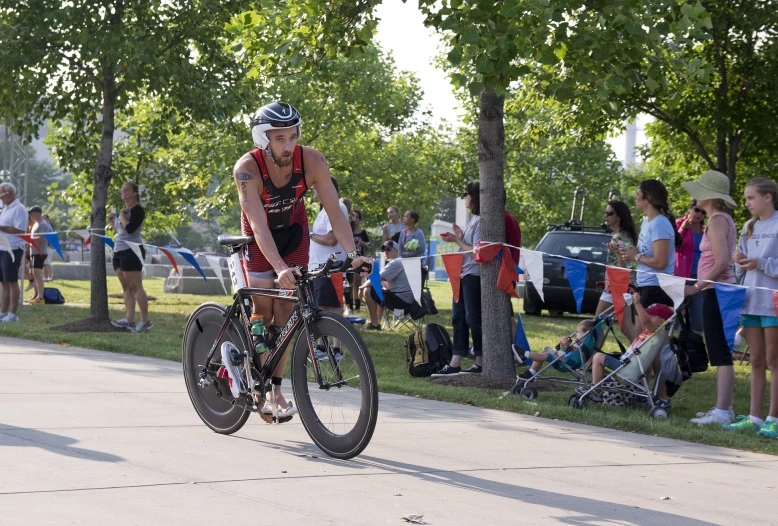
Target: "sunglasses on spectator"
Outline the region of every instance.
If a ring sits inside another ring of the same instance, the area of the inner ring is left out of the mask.
[[[704,215],[706,215],[706,211],[705,210],[698,207],[693,207],[693,211],[694,213],[698,213]]]
[[[4,193],[0,193],[0,198],[5,197],[7,195],[8,195],[9,192],[2,192]]]
[[[609,217],[614,215],[617,213],[614,211],[606,211],[605,214],[605,216]]]

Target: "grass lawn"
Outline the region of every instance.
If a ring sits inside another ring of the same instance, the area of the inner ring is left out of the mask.
[[[420,396],[426,398],[503,410],[695,442],[773,454],[778,454],[778,440],[768,440],[752,434],[734,434],[713,426],[701,427],[690,424],[688,420],[697,412],[712,407],[715,399],[715,373],[711,371],[696,375],[674,396],[670,419],[652,420],[644,409],[632,408],[598,407],[590,403],[583,412],[568,407],[566,403],[572,390],[541,391],[537,400],[528,402],[510,394],[503,396],[503,391],[438,385],[428,378],[412,378],[406,371],[404,343],[408,332],[361,332],[375,363],[380,391]],[[151,318],[155,326],[151,332],[138,335],[130,333],[71,333],[52,331],[51,327],[86,318],[89,314],[89,281],[55,281],[50,285],[60,289],[68,303],[62,306],[50,305],[22,306],[19,312],[21,323],[0,324],[0,335],[145,356],[180,361],[183,332],[188,315],[202,302],[215,301],[225,304],[232,302],[229,296],[204,296],[163,294],[164,278],[148,278],[144,282],[147,292],[158,299],[151,302]],[[558,318],[524,316],[523,321],[533,350],[556,344],[561,336],[574,331],[581,317],[567,316]],[[451,334],[450,284],[432,282],[431,289],[440,313],[429,320],[447,327]],[[748,412],[750,368],[736,365],[735,413]],[[123,302],[118,298],[108,298],[112,319],[124,317]],[[108,277],[108,294],[121,292],[117,277]],[[514,309],[520,308],[520,303],[514,299]]]

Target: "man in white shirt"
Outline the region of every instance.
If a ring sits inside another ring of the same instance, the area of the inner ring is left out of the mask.
[[[309,269],[312,270],[322,266],[334,252],[339,262],[344,260],[346,255],[344,250],[335,237],[327,211],[322,207],[310,229],[309,264]],[[341,276],[332,277],[327,276],[320,278],[314,279],[311,284],[314,304],[322,310],[342,314],[342,301],[333,284],[332,279],[337,279]],[[343,202],[338,201],[342,213],[348,220],[348,211]],[[337,355],[340,350],[340,342],[335,340],[333,344],[333,352]],[[320,349],[315,353],[321,360],[328,355]],[[321,203],[318,193],[313,187],[313,196],[316,202]],[[330,177],[337,192],[338,184],[336,177]]]
[[[9,252],[5,246],[0,245],[0,282],[2,282],[2,298],[0,306],[0,322],[19,322],[17,311],[20,293],[19,282],[19,269],[23,259],[25,241],[13,235],[7,235],[12,252]],[[3,204],[3,209],[0,215],[0,232],[6,234],[26,234],[28,223],[28,213],[26,207],[16,199],[16,190],[13,184],[6,182],[0,184],[0,199]]]

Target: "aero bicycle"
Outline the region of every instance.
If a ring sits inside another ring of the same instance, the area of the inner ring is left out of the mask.
[[[273,423],[286,421],[278,416],[270,382],[272,375],[288,345],[294,340],[288,365],[295,403],[304,428],[317,446],[333,458],[348,459],[356,456],[368,445],[377,424],[378,394],[373,363],[362,338],[346,319],[335,313],[321,311],[312,304],[311,280],[350,270],[351,261],[337,262],[332,258],[320,269],[310,271],[301,267],[295,289],[247,288],[239,253],[253,237],[220,235],[219,243],[229,248],[232,254],[229,263],[231,277],[235,291],[233,304],[229,308],[214,302],[201,304],[190,317],[184,333],[182,359],[186,386],[193,406],[204,423],[217,433],[232,434],[240,430],[251,414],[262,410],[268,392],[273,405]],[[252,336],[249,323],[254,295],[297,304],[284,327],[268,325],[263,336]],[[223,373],[222,347],[241,372],[240,395],[233,398],[228,379]],[[262,341],[268,346],[264,365],[254,347]],[[333,352],[335,339],[340,341],[340,353]]]

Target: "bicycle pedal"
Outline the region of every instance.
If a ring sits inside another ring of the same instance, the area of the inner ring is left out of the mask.
[[[242,365],[245,355],[246,354],[234,348],[230,350],[230,358],[232,365],[237,366]]]

